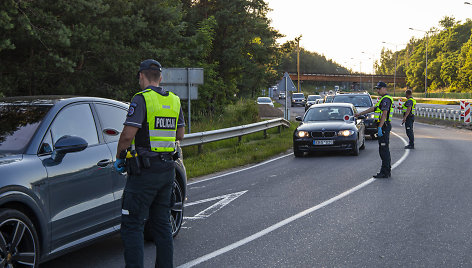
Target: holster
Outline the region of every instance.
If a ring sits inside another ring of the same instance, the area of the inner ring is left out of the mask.
[[[128,175],[141,175],[141,169],[142,167],[140,158],[142,158],[136,154],[132,152],[130,157],[127,156],[126,161],[126,166]]]

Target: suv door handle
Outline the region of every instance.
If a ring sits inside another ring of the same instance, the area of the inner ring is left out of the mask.
[[[97,163],[97,166],[101,167],[105,167],[109,165],[112,161],[109,159],[104,159],[106,160],[102,160]]]

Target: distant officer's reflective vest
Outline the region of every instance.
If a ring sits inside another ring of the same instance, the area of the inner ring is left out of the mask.
[[[413,102],[412,108],[411,109],[411,113],[409,114],[413,115],[415,114],[416,100],[412,98],[408,98],[407,101],[410,100]],[[407,111],[407,108],[409,107],[405,106],[406,101],[402,106],[403,112],[404,113],[408,112]]]
[[[391,121],[394,111],[393,106],[393,98],[387,94],[386,94],[376,103],[374,113],[374,117],[375,121],[379,122],[381,117],[382,111],[380,108],[380,104],[384,98],[389,98],[391,101],[390,110],[388,115],[386,121]]]
[[[175,148],[177,124],[180,111],[180,98],[170,91],[168,96],[164,96],[150,89],[145,90],[140,92],[135,95],[141,94],[145,99],[147,114],[147,120],[149,128],[149,134],[151,151],[158,152],[173,152]]]

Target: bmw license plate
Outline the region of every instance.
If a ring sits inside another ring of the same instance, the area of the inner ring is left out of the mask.
[[[334,141],[332,140],[314,140],[313,144],[316,145],[333,145]]]

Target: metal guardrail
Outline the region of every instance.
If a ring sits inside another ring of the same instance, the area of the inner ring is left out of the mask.
[[[451,109],[429,108],[416,108],[416,116],[420,116],[430,118],[437,118],[445,120],[446,119],[456,121],[461,121],[460,115],[460,111]],[[403,114],[403,111],[399,109],[394,109],[394,112],[398,114]]]
[[[221,129],[209,131],[193,133],[184,135],[184,139],[180,143],[181,147],[196,145],[203,145],[201,144],[222,140],[237,137],[241,137],[245,135],[261,131],[264,131],[271,128],[283,126],[284,127],[290,127],[290,122],[282,118],[278,118],[276,119],[268,120],[251,124]]]

